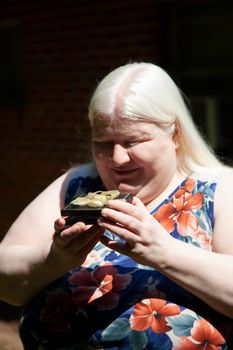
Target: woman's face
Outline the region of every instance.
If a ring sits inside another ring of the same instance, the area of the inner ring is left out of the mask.
[[[176,148],[171,135],[153,123],[127,119],[123,117],[116,117],[112,118],[101,116],[97,116],[94,120],[92,135],[92,145],[93,153],[97,168],[101,178],[107,189],[117,189],[123,193],[131,193],[138,196],[145,204],[148,203],[164,191],[172,179],[177,169]]]

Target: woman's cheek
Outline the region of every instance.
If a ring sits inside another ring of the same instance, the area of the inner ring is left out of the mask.
[[[131,155],[134,160],[141,163],[142,164],[149,162],[153,162],[157,156],[156,157],[157,151],[155,148],[155,147],[141,144],[136,147],[135,148],[132,152]]]

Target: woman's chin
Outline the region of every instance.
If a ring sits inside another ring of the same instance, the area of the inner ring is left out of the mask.
[[[138,192],[139,190],[140,189],[136,187],[129,184],[124,183],[120,183],[118,186],[118,190],[122,193],[130,193],[134,195],[136,195]]]

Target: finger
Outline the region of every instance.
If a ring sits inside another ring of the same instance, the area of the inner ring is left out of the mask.
[[[105,229],[96,224],[89,228],[90,229],[84,231],[76,236],[75,236],[70,240],[68,241],[66,245],[67,249],[76,250],[77,250],[77,246],[80,253],[85,255],[90,251],[91,251],[96,244],[97,243],[104,232]]]
[[[112,249],[119,252],[120,253],[127,255],[127,254],[129,250],[124,243],[117,241],[112,240],[107,237],[103,235],[103,236],[100,237],[100,242],[111,249]]]
[[[99,238],[99,236],[103,234],[104,230],[105,229],[96,224],[91,227],[87,230],[85,224],[81,222],[80,222],[78,223],[77,223],[71,227],[61,232],[55,232],[54,239],[55,243],[57,243],[62,247],[68,247],[73,242],[77,239],[77,244],[80,248],[80,246],[85,246],[89,243],[92,247],[92,241],[96,243],[93,245],[95,245]]]
[[[134,211],[130,211],[130,214],[127,214],[121,211],[116,210],[108,208],[106,208],[101,211],[102,219],[103,219],[102,223],[105,220],[116,223],[128,228],[135,233],[138,233],[138,231],[141,225],[142,220],[143,222],[143,217],[141,217],[138,213],[136,217],[131,213]]]
[[[97,224],[94,225],[87,229],[87,228],[84,223],[78,223],[76,224],[70,228],[70,232],[69,233],[65,235],[67,239],[67,241],[72,241],[78,239],[79,244],[85,244],[103,233],[104,229]],[[82,227],[85,229],[80,230],[81,227]],[[78,228],[78,231],[75,231],[76,228]],[[65,231],[61,232],[64,233],[64,232]]]
[[[86,225],[82,222],[78,222],[73,225],[64,229],[60,234],[62,235],[60,236],[68,239],[71,238],[71,239],[80,234],[86,230]]]
[[[57,219],[56,219],[54,224],[54,228],[55,232],[59,232],[58,231],[60,232],[65,226],[65,219],[61,217]]]
[[[137,198],[135,196],[132,203],[129,203],[125,201],[119,200],[112,200],[108,201],[107,206],[107,207],[127,214],[141,220],[143,214],[147,213],[147,210],[143,203]],[[101,211],[104,211],[106,208],[105,208]]]
[[[134,196],[132,202],[133,205],[138,207],[139,208],[144,209],[142,210],[146,210],[146,208],[142,201],[137,197]]]
[[[105,218],[101,218],[98,220],[98,224],[102,227],[114,233],[118,236],[124,240],[128,242],[137,242],[138,240],[139,239],[137,234],[136,234],[130,230],[129,230],[124,226],[119,225],[112,221],[104,219]]]
[[[85,231],[85,224],[83,223],[77,223],[74,225],[66,229],[65,230],[65,225],[62,225],[62,221],[61,220],[59,224],[59,218],[55,223],[55,232],[53,238],[54,242],[59,244],[61,246],[65,246],[73,239],[82,232]]]

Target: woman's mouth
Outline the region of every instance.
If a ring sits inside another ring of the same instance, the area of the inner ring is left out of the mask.
[[[110,170],[114,173],[119,176],[128,176],[133,174],[137,171],[138,171],[139,168],[127,169],[119,169],[113,168],[115,169]]]

